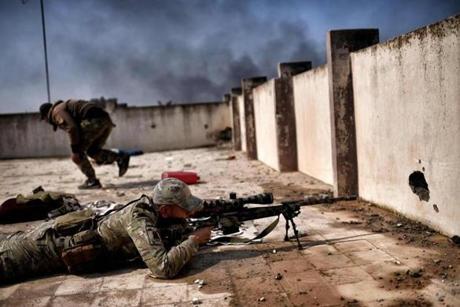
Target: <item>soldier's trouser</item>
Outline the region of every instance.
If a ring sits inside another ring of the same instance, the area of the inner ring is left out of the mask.
[[[60,254],[54,238],[53,232],[46,228],[46,223],[41,227],[39,227],[29,233],[19,232],[0,238],[0,284],[16,281],[35,276],[56,273],[66,269],[60,258]]]
[[[81,120],[80,124],[81,130],[83,155],[81,159],[82,162],[78,165],[81,171],[90,179],[96,178],[94,169],[88,159],[87,155],[94,159],[98,165],[107,164],[111,164],[119,159],[119,154],[102,148],[110,134],[114,126],[109,116]]]

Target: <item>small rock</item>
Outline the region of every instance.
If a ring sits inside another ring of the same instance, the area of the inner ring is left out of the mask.
[[[398,227],[398,228],[403,226],[403,224],[402,223],[398,223],[397,222],[396,227]]]
[[[383,299],[378,299],[377,302],[383,302],[385,300]]]
[[[397,260],[394,262],[396,265],[401,265],[401,262]]]
[[[281,280],[283,278],[282,274],[278,273],[275,275],[275,279],[277,280]]]
[[[118,192],[115,194],[119,197],[125,196],[125,193],[123,192]]]
[[[436,264],[438,264],[442,261],[439,259],[435,259],[437,260],[433,260],[433,262]]]
[[[328,252],[328,255],[332,255],[332,252]]]
[[[260,302],[264,302],[266,300],[265,297],[261,297],[257,300]]]
[[[192,304],[194,305],[198,305],[202,303],[202,301],[198,298],[194,297],[193,299],[192,297]]]
[[[272,253],[275,254],[277,253],[277,250],[275,249],[273,249]]]
[[[411,271],[409,269],[408,274],[408,275],[414,278],[418,278],[422,276],[422,272],[421,270]]]

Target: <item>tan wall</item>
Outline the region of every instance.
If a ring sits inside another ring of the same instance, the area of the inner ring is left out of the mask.
[[[247,147],[246,130],[245,116],[244,99],[243,95],[239,95],[238,98],[239,109],[240,115],[240,123],[241,135],[241,139],[242,151],[245,152],[247,151]]]
[[[388,207],[423,222],[451,235],[460,234],[460,189],[458,185],[460,172],[460,15],[397,38],[386,43],[377,45],[352,54],[353,83],[356,120],[359,185],[360,196],[365,199]],[[430,198],[428,202],[420,200],[411,190],[408,184],[408,176],[415,171],[420,171],[424,173],[430,192]],[[440,212],[434,211],[435,204]]]
[[[257,151],[258,159],[274,169],[279,170],[279,164],[277,140],[276,118],[275,116],[276,112],[275,99],[275,80],[273,79],[257,87],[253,91],[256,134]]]
[[[328,75],[327,67],[325,65],[312,70],[308,71],[293,77],[294,96],[298,157],[298,167],[300,171],[321,180],[326,183],[333,184],[331,132],[330,109],[329,98]]]
[[[112,119],[116,125],[107,143],[107,147],[126,149],[138,148],[147,152],[205,146],[215,144],[215,134],[219,131],[231,126],[229,105],[225,103],[202,103],[156,107],[158,106],[142,107],[115,108],[111,114]],[[68,137],[64,132],[59,130],[54,134],[50,125],[40,121],[38,114],[31,113],[27,114],[0,115],[0,158],[44,157],[49,156],[62,156],[70,153]]]

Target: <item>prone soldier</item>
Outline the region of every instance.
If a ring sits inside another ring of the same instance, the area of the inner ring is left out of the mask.
[[[45,103],[40,106],[41,119],[46,120],[52,125],[55,131],[59,128],[65,131],[69,134],[72,154],[71,159],[79,168],[87,178],[85,182],[78,187],[82,189],[95,188],[100,188],[101,185],[87,156],[89,156],[95,160],[97,164],[110,164],[117,162],[119,169],[119,176],[123,176],[126,172],[129,166],[129,155],[118,153],[103,148],[105,143],[111,132],[114,125],[108,113],[103,109],[94,103],[81,100],[69,100],[65,101],[59,100],[53,104],[49,103]]]
[[[107,263],[107,259],[118,262],[140,257],[154,275],[159,278],[171,278],[177,275],[184,265],[197,253],[199,246],[208,242],[210,238],[211,228],[206,227],[190,232],[185,219],[202,209],[204,201],[192,195],[188,186],[181,181],[173,178],[162,179],[155,187],[151,198],[144,195],[120,209],[97,218],[87,210],[73,212],[43,223],[30,232],[17,232],[0,238],[0,283],[18,281],[25,278],[58,272],[67,270],[72,273],[91,272]]]

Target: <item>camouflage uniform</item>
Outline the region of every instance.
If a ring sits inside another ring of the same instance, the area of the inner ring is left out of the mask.
[[[87,155],[94,159],[97,164],[111,164],[120,159],[120,154],[102,148],[110,134],[114,125],[109,116],[104,110],[95,104],[90,102],[79,100],[70,100],[66,101],[57,101],[51,108],[48,114],[48,121],[53,125],[55,130],[59,128],[65,131],[69,134],[71,144],[72,152],[80,154],[81,163],[78,166],[88,179],[92,180],[96,178],[94,169],[88,159]]]
[[[78,258],[88,262],[88,267],[99,267],[109,259],[113,261],[132,259],[140,257],[155,276],[159,278],[170,278],[176,275],[198,250],[199,244],[189,235],[190,231],[184,219],[176,220],[164,219],[159,216],[157,207],[150,198],[144,195],[120,210],[98,219],[95,230],[103,249],[102,257],[92,259],[80,254]],[[18,232],[0,239],[0,283],[18,280],[28,277],[65,271],[66,264],[62,256],[67,244],[81,232],[62,235],[58,229],[56,219],[42,224],[30,232]],[[200,209],[201,200],[191,195],[184,182],[180,186],[174,185],[179,180],[171,180],[165,179],[166,187],[160,192],[154,189],[154,198],[164,204],[169,201],[191,210]],[[167,194],[166,198],[158,197],[158,193]],[[173,193],[177,197],[170,197]]]

